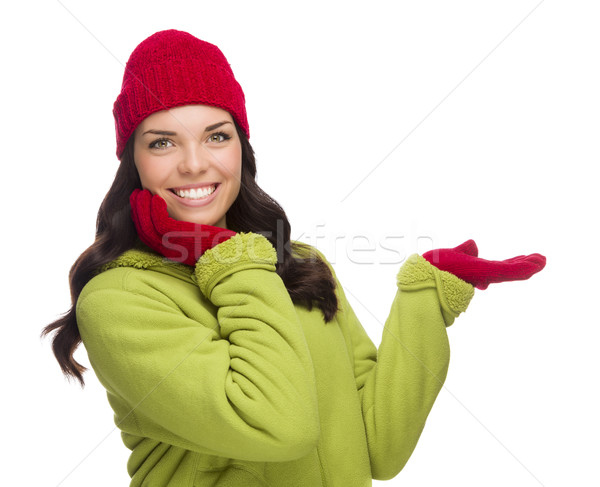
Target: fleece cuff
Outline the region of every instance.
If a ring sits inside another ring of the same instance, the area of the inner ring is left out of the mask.
[[[474,294],[474,287],[468,283],[448,272],[439,270],[420,255],[414,253],[407,260],[401,268],[397,275],[397,283],[399,288],[404,291],[412,291],[432,287],[436,287],[442,309],[445,313],[448,327],[460,313],[466,310]]]
[[[272,271],[276,271],[277,255],[276,250],[267,238],[262,235],[250,232],[246,233],[240,232],[227,240],[206,251],[196,263],[194,272],[195,280],[204,296],[209,299],[215,285],[225,277],[241,270],[263,268]]]

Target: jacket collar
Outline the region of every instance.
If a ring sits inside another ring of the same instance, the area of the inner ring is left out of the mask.
[[[119,267],[132,267],[138,269],[153,270],[182,277],[190,278],[194,271],[193,267],[170,260],[155,252],[143,244],[138,243],[135,247],[126,251],[114,260],[103,265],[99,270],[100,272]]]

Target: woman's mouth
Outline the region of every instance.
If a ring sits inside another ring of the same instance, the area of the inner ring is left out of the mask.
[[[189,200],[201,200],[206,198],[212,194],[217,189],[218,183],[210,186],[206,186],[201,188],[179,189],[175,188],[171,189],[172,192],[181,198]]]

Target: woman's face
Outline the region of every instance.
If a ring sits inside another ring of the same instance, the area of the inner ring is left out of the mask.
[[[143,188],[162,197],[166,201],[169,215],[177,220],[226,228],[226,213],[239,193],[241,181],[241,144],[231,115],[223,109],[202,105],[189,105],[153,113],[141,122],[134,132],[134,158]]]

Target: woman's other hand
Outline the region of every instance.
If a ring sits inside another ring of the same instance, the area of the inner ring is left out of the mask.
[[[536,253],[528,255],[524,255],[501,261],[492,261],[479,258],[476,243],[471,239],[454,248],[448,249],[437,249],[426,252],[423,256],[427,261],[439,269],[451,273],[479,289],[486,289],[490,283],[529,279],[534,274],[540,271],[545,267],[546,259],[543,255]]]

